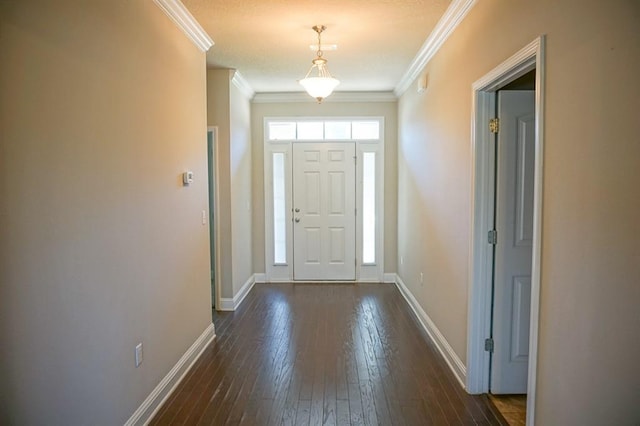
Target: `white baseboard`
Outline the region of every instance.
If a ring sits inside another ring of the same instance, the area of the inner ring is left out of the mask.
[[[220,298],[220,305],[218,310],[223,311],[235,311],[256,283],[255,275],[251,275],[243,285],[236,295],[232,298]]]
[[[213,323],[207,327],[164,378],[160,382],[128,420],[126,421],[125,426],[142,425],[148,424],[153,417],[183,379],[203,352],[215,337],[215,328]]]
[[[291,279],[268,280],[265,273],[255,273],[254,276],[255,283],[290,283],[295,281]],[[383,273],[383,283],[396,283],[396,273]],[[380,282],[379,278],[375,278],[371,279],[359,279],[353,282],[360,283],[366,283],[370,282],[374,283],[378,283]],[[336,281],[324,281],[327,283],[332,283]]]
[[[395,280],[396,285],[418,319],[420,323],[434,343],[440,353],[443,357],[456,378],[463,389],[465,389],[466,377],[466,368],[458,356],[435,324],[426,313],[406,286],[400,277],[396,275]]]
[[[218,308],[217,306],[217,310],[222,311],[233,311],[235,310],[234,305],[233,298],[220,298],[220,302]]]
[[[383,278],[383,282],[386,283],[396,283],[396,279],[397,275],[396,273],[384,273]]]

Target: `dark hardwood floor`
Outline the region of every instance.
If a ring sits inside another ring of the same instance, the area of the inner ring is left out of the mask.
[[[471,396],[464,392],[433,345],[420,327],[399,291],[391,284],[257,284],[236,312],[213,313],[217,336],[152,421],[152,425],[186,424],[195,425],[472,425],[506,424],[485,396]]]

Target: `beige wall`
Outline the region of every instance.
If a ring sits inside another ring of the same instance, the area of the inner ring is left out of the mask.
[[[0,378],[0,424],[123,424],[211,322],[209,279],[208,229],[201,224],[201,211],[207,209],[205,57],[152,1],[31,1],[0,2],[0,49],[3,61],[0,76]],[[134,347],[139,341],[144,343],[144,363],[134,368]],[[197,178],[189,188],[181,185],[181,173],[190,168]]]
[[[253,271],[265,273],[265,227],[264,184],[263,180],[264,170],[264,117],[299,117],[380,116],[385,118],[385,180],[384,195],[385,207],[384,211],[385,229],[384,241],[385,253],[384,272],[396,272],[396,253],[397,249],[396,228],[396,209],[397,197],[396,193],[397,171],[397,102],[364,103],[332,102],[328,100],[322,104],[318,104],[312,101],[305,103],[296,102],[288,103],[251,103],[251,118],[253,153],[253,219],[252,224],[254,232],[253,257]]]
[[[216,145],[217,189],[219,196],[217,210],[213,213],[218,215],[217,223],[219,227],[217,230],[220,243],[218,256],[220,261],[219,274],[220,282],[218,286],[221,298],[233,298],[233,277],[231,241],[232,241],[231,210],[230,156],[230,81],[233,71],[225,69],[217,70],[209,69],[207,73],[207,124],[218,128]]]
[[[640,284],[640,223],[638,219],[640,175],[639,113],[640,109],[640,5],[634,1],[542,1],[530,2],[498,0],[478,3],[427,67],[430,87],[421,95],[410,88],[399,102],[398,193],[398,255],[405,260],[398,272],[462,360],[466,358],[468,278],[470,227],[470,152],[471,84],[542,33],[547,35],[546,127],[545,132],[541,305],[536,423],[542,425],[631,425],[640,422],[639,388],[640,330]],[[425,285],[420,288],[417,277],[422,270],[425,274]]]
[[[252,253],[253,238],[252,231],[252,164],[250,102],[233,83],[230,92],[231,134],[231,153],[230,160],[231,164],[230,171],[232,202],[232,234],[233,270],[234,278],[233,282],[234,296],[242,287],[253,276]]]
[[[233,82],[235,70],[225,69],[208,69],[207,74],[207,104],[208,126],[218,126],[217,154],[219,202],[217,212],[219,218],[221,297],[231,299],[236,295],[246,281],[253,275],[251,254],[252,250],[251,205],[252,190],[251,183],[251,152],[250,103]]]

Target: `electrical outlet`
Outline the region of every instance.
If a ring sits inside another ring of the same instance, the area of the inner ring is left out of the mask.
[[[139,343],[135,348],[135,364],[136,368],[140,366],[143,361],[143,350],[142,343]]]
[[[420,284],[422,287],[423,283],[423,274],[421,271],[420,276]]]
[[[207,221],[207,214],[206,210],[202,210],[201,218],[202,224],[202,225],[206,225]]]
[[[400,264],[403,265],[404,264],[404,260],[402,255],[400,258]]]

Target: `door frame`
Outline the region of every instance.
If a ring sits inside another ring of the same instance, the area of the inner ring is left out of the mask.
[[[532,70],[536,69],[535,108],[535,150],[531,300],[528,379],[527,424],[534,425],[540,293],[542,204],[543,196],[544,99],[545,85],[545,35],[537,38],[478,80],[472,86],[472,127],[471,131],[472,153],[471,211],[470,282],[468,302],[467,363],[466,386],[469,393],[476,394],[489,392],[490,355],[484,348],[484,340],[490,336],[491,324],[493,246],[487,243],[488,231],[493,228],[495,163],[494,146],[490,142],[492,136],[489,130],[489,119],[495,115],[496,91],[512,81]]]
[[[385,118],[380,116],[317,116],[284,117],[270,116],[263,119],[264,150],[263,167],[265,234],[265,282],[293,282],[293,263],[292,252],[293,248],[292,227],[292,146],[297,140],[269,140],[268,127],[269,122],[330,121],[377,121],[379,125],[379,139],[343,139],[299,140],[299,142],[338,143],[342,142],[355,143],[357,160],[356,165],[356,207],[358,212],[362,211],[362,195],[363,153],[375,153],[376,181],[376,247],[375,262],[366,264],[362,260],[362,214],[356,214],[356,277],[354,282],[384,282],[384,212]],[[286,194],[285,219],[288,224],[286,239],[287,249],[286,262],[276,264],[274,260],[273,237],[273,172],[272,153],[282,153],[285,157],[285,188]],[[325,281],[313,281],[319,283]]]
[[[209,132],[213,134],[212,143],[212,159],[207,158],[208,165],[211,159],[213,164],[213,189],[209,180],[207,185],[209,194],[213,190],[213,197],[209,197],[209,224],[210,246],[214,247],[213,266],[213,275],[215,295],[215,309],[219,310],[221,306],[221,293],[220,286],[221,282],[220,267],[220,239],[219,235],[220,223],[220,218],[217,209],[220,200],[219,189],[219,178],[220,174],[219,159],[218,126],[207,126],[207,140]],[[207,157],[209,157],[209,151],[207,146]],[[213,221],[210,220],[213,211]],[[210,240],[213,236],[213,241]]]

